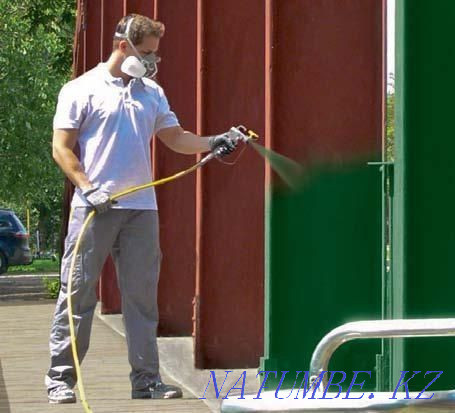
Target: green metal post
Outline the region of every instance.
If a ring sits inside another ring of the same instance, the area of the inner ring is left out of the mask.
[[[455,169],[452,157],[455,152],[454,122],[455,70],[455,0],[397,0],[396,119],[396,133],[393,261],[394,317],[416,318],[431,317],[455,317],[455,306],[453,296],[455,289]],[[410,383],[410,388],[421,390],[431,379],[424,377],[426,371],[441,370],[445,372],[431,389],[451,389],[455,380],[455,353],[455,339],[451,338],[435,339],[407,339],[395,345],[393,355],[393,366],[395,381],[399,378],[401,370],[422,371]]]

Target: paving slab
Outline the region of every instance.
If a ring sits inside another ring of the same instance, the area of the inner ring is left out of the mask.
[[[48,341],[51,321],[55,305],[54,301],[22,302],[0,302],[0,413],[51,413],[84,412],[78,396],[78,404],[52,405],[48,404],[46,390],[44,384],[44,377],[49,365]],[[93,325],[90,349],[82,366],[83,377],[87,399],[94,413],[174,412],[203,413],[211,411],[204,403],[184,388],[184,398],[169,400],[130,400],[129,368],[125,340],[117,333],[95,316]],[[163,371],[163,381],[173,384],[179,384]]]

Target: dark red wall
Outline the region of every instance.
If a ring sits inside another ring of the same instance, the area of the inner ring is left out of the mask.
[[[162,335],[192,335],[192,304],[195,288],[195,198],[196,174],[191,174],[178,181],[157,188],[157,193],[160,217],[160,235],[163,252],[163,258],[159,289],[160,326],[158,331]],[[160,54],[162,58],[158,80],[166,92],[172,108],[176,113],[183,128],[192,131],[196,131],[196,2],[182,0],[157,2],[156,18],[164,22],[166,29],[160,47]],[[196,156],[186,156],[175,153],[156,140],[154,164],[156,177],[163,177],[171,175],[178,171],[186,169],[196,162]],[[174,10],[186,10],[179,13]]]

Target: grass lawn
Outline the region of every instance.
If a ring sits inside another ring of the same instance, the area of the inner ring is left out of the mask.
[[[7,273],[8,275],[21,274],[35,274],[40,273],[59,272],[59,265],[60,267],[59,261],[53,261],[49,259],[44,260],[42,259],[35,259],[32,264],[28,265],[20,266],[9,266]]]

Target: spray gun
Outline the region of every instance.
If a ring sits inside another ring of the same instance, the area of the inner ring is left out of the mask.
[[[240,142],[247,144],[251,141],[259,140],[259,135],[253,131],[247,129],[244,125],[240,125],[236,127],[231,127],[228,134],[233,134],[236,145]],[[222,149],[218,149],[210,153],[203,158],[202,158],[200,162],[200,166],[215,158],[221,158],[222,153]]]

